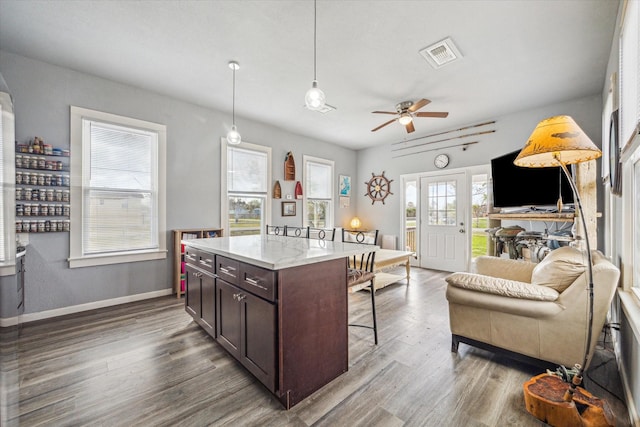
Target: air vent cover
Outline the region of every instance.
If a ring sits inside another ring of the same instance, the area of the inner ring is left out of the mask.
[[[459,51],[451,39],[452,38],[447,38],[421,50],[420,53],[433,68],[437,69],[462,57]]]

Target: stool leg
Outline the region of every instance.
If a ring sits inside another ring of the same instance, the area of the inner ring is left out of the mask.
[[[372,308],[373,322],[374,340],[376,345],[378,344],[377,325],[376,312],[375,295],[375,291],[374,282],[372,279],[370,282]]]

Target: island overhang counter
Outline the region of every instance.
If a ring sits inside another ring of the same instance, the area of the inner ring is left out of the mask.
[[[343,373],[348,370],[347,256],[378,250],[378,246],[269,235],[253,235],[204,239],[182,240],[185,246],[186,276],[185,308],[198,324],[270,390],[287,410]]]

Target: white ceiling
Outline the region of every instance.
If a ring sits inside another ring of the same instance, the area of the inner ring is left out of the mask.
[[[0,49],[154,91],[231,114],[232,72],[226,64],[231,60],[239,61],[241,69],[236,72],[236,123],[241,133],[244,117],[265,122],[293,132],[356,149],[400,141],[491,119],[506,114],[602,92],[619,0],[377,1],[351,0],[318,0],[317,5],[317,77],[329,103],[338,109],[324,114],[303,109],[304,95],[313,80],[313,2],[309,0],[159,1],[30,1],[0,0]],[[374,133],[370,130],[393,117],[370,113],[375,110],[394,111],[396,102],[428,98],[433,102],[419,111],[450,111],[449,118],[416,118],[414,133],[410,135],[396,122]],[[464,58],[435,71],[421,56],[418,50],[451,36]]]

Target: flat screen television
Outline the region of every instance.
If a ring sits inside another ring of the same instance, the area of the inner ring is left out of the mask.
[[[517,150],[491,160],[491,166],[493,197],[493,206],[498,208],[543,207],[555,207],[561,191],[563,203],[566,206],[574,203],[571,187],[560,167],[534,168],[527,168],[514,165],[513,162],[521,150]]]

